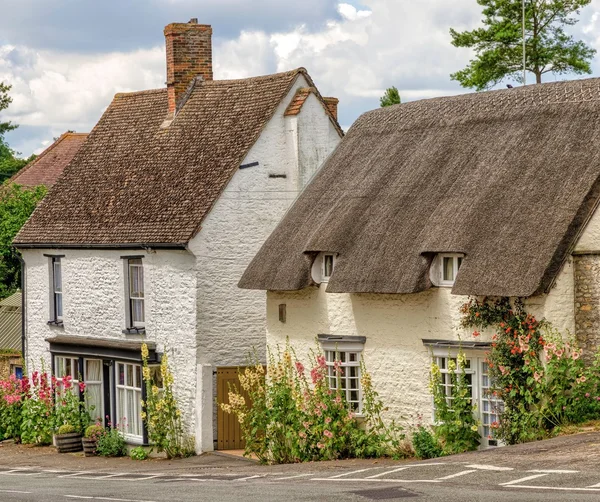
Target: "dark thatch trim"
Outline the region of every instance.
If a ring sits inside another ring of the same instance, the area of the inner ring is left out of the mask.
[[[412,102],[363,114],[293,206],[248,267],[239,284],[243,289],[298,290],[313,284],[309,271],[317,252],[338,252],[335,269],[327,287],[327,292],[382,293],[415,293],[431,287],[429,268],[437,252],[461,252],[466,255],[452,291],[462,295],[528,297],[548,290],[600,197],[600,79],[586,79]]]

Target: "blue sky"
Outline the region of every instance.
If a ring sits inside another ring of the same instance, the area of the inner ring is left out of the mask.
[[[165,80],[164,41],[162,30],[169,22],[184,22],[194,16],[202,23],[213,25],[213,59],[216,78],[237,78],[286,70],[300,66],[306,67],[323,94],[340,98],[340,121],[346,129],[363,112],[378,106],[378,99],[386,87],[397,85],[405,101],[466,92],[448,78],[450,73],[465,66],[471,56],[470,51],[451,47],[448,28],[464,29],[476,27],[480,19],[480,7],[475,0],[301,0],[0,0],[0,80],[12,84],[13,105],[2,115],[21,126],[7,136],[10,145],[25,155],[42,150],[52,142],[52,138],[69,129],[84,133],[92,128],[116,92],[162,87]],[[580,23],[572,29],[578,37],[600,50],[600,0],[594,0],[582,13]],[[599,55],[594,63],[594,75],[600,75]]]

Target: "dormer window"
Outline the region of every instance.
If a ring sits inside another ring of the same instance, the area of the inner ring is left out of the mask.
[[[432,265],[430,276],[433,284],[437,286],[453,286],[465,255],[457,253],[445,253],[437,255]]]
[[[335,267],[336,259],[336,253],[328,252],[322,252],[317,255],[313,264],[311,273],[313,280],[317,283],[327,283],[332,275]]]

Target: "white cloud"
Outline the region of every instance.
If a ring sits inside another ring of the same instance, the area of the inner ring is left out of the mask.
[[[371,15],[371,11],[365,10],[358,10],[352,5],[344,3],[340,3],[338,6],[338,11],[342,17],[348,20],[353,21],[357,20],[359,18],[363,18],[367,17]]]

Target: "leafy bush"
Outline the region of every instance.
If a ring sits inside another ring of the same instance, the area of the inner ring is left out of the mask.
[[[430,430],[420,425],[412,435],[412,444],[416,457],[420,459],[427,459],[436,458],[442,456],[443,454],[442,448],[436,438]]]
[[[65,424],[60,426],[57,430],[57,434],[60,435],[65,434],[69,434],[73,433],[78,432],[76,428],[73,425],[69,424]]]
[[[143,371],[143,377],[146,387],[146,401],[142,403],[143,408],[142,417],[147,426],[149,440],[159,452],[166,452],[167,458],[186,457],[196,454],[194,448],[190,449],[189,445],[194,443],[194,438],[185,436],[181,420],[181,415],[173,389],[174,378],[168,364],[168,358],[166,353],[162,356],[160,368],[162,383],[162,389],[159,388],[158,383],[153,380],[148,362],[148,347],[144,343],[142,347]]]
[[[147,459],[149,455],[147,450],[142,447],[134,447],[130,452],[130,458],[134,460],[138,460],[142,461]]]
[[[370,376],[362,363],[361,368],[361,385],[363,397],[362,420],[358,420],[346,401],[345,393],[339,390],[330,390],[328,383],[330,378],[325,357],[320,354],[312,354],[313,366],[308,372],[301,362],[292,357],[293,351],[288,345],[283,353],[269,354],[268,376],[261,364],[256,364],[239,373],[241,389],[231,387],[228,395],[229,403],[220,405],[224,411],[235,414],[240,422],[247,455],[255,455],[262,463],[285,463],[355,457],[402,456],[405,450],[403,429],[394,423],[385,424],[381,417],[383,406],[371,383]],[[337,360],[334,364],[334,373],[338,379],[338,389],[342,372],[341,363]]]
[[[40,373],[34,372],[25,392],[23,396],[21,431],[21,439],[24,444],[48,445],[52,443],[52,438],[55,427],[55,423],[53,415],[55,410],[53,399],[53,392],[51,380],[45,372]]]
[[[456,362],[452,359],[448,358],[448,369],[450,380],[450,393],[448,397],[439,367],[434,363],[432,366],[430,386],[433,396],[435,408],[435,422],[434,431],[436,439],[442,444],[444,454],[453,454],[477,449],[480,443],[480,436],[478,430],[478,424],[474,417],[476,408],[472,401],[468,382],[465,371],[466,363],[465,356],[461,349],[457,356]]]
[[[117,457],[126,456],[127,454],[126,442],[122,434],[119,430],[118,425],[107,430],[97,438],[96,448],[96,452],[98,455],[110,457]]]
[[[92,439],[96,440],[102,435],[106,432],[103,426],[98,423],[93,425],[88,426],[85,430],[84,437],[87,439]]]

